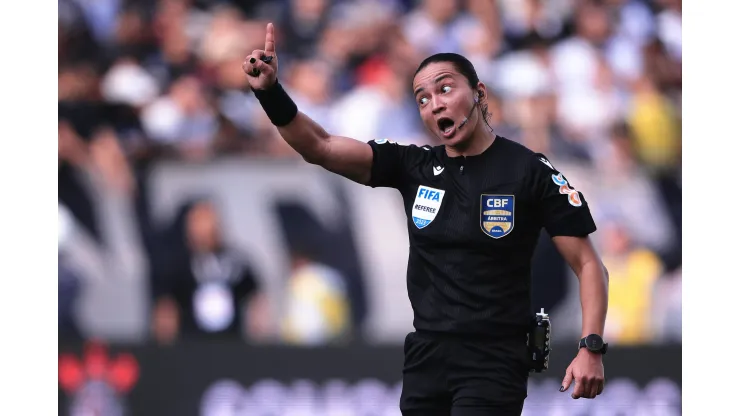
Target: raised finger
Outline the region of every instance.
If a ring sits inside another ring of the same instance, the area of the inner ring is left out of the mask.
[[[274,55],[275,51],[274,31],[274,27],[272,23],[268,23],[266,28],[265,47],[265,52],[270,55]]]

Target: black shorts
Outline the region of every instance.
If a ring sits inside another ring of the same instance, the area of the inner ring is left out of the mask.
[[[413,332],[407,335],[404,346],[403,384],[400,405],[403,416],[520,416],[527,393],[527,385],[529,374],[529,356],[525,335],[496,340],[478,340],[443,337],[417,332]]]

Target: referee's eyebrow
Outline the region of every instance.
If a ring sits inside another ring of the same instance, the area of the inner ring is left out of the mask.
[[[448,78],[453,79],[453,78],[452,74],[444,74],[437,76],[434,80],[435,84],[443,80]],[[418,87],[414,92],[415,97],[419,93],[425,90],[424,89],[423,87]]]

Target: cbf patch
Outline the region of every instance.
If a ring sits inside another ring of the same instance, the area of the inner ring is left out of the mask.
[[[480,226],[484,233],[493,238],[498,239],[508,235],[514,228],[515,197],[512,195],[495,195],[483,194],[481,197],[481,215]]]
[[[552,179],[555,184],[559,186],[559,191],[560,193],[568,196],[568,200],[571,205],[575,207],[579,207],[582,206],[582,202],[580,198],[579,192],[570,186],[568,182],[560,172],[558,175],[552,175]]]
[[[412,209],[412,218],[415,225],[419,230],[429,225],[435,218],[440,210],[445,192],[446,191],[424,186],[419,186],[415,200]]]

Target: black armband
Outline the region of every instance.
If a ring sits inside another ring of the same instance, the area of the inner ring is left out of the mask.
[[[275,126],[280,127],[287,125],[296,117],[298,110],[296,105],[277,80],[273,86],[265,90],[252,90],[270,120]]]

